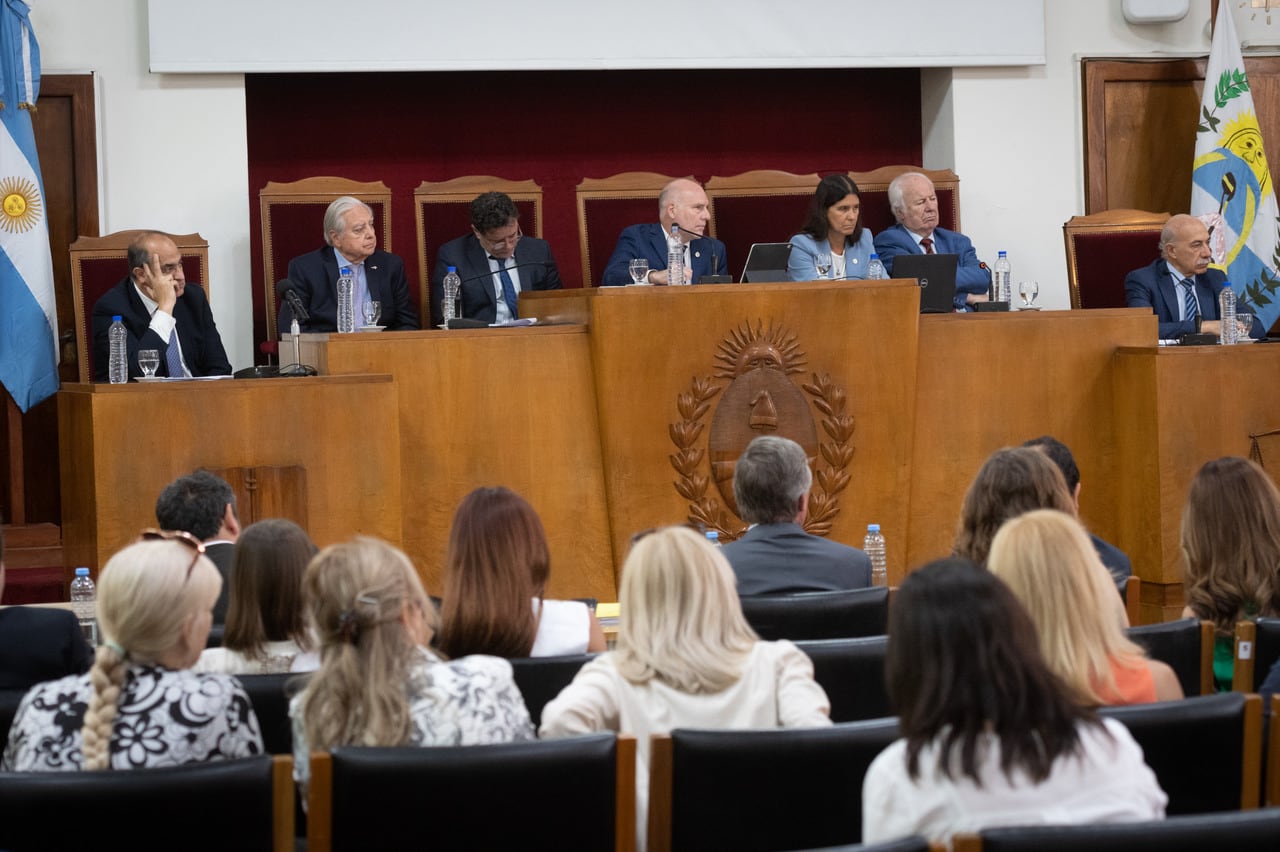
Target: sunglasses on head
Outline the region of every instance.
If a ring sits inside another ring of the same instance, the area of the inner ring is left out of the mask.
[[[196,563],[201,555],[205,554],[205,545],[192,535],[184,531],[168,531],[151,528],[141,531],[139,540],[144,541],[152,540],[171,541],[177,541],[193,550],[192,560],[187,568],[184,583],[189,579]]]

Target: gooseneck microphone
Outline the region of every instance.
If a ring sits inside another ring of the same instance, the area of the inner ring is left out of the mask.
[[[278,280],[275,288],[276,294],[288,303],[294,320],[298,322],[308,321],[310,316],[296,290],[296,285],[289,278]]]
[[[312,367],[301,364],[300,356],[300,321],[309,320],[310,316],[296,290],[296,285],[288,278],[277,281],[276,293],[288,303],[292,316],[290,332],[293,337],[294,363],[280,369],[280,376],[304,376],[315,375],[317,371]]]
[[[508,272],[525,268],[530,268],[537,267],[546,269],[552,265],[552,261],[537,261],[533,262],[526,262],[504,267]],[[487,278],[499,274],[499,271],[487,271],[487,272],[462,279],[461,283],[465,284],[470,282]]]

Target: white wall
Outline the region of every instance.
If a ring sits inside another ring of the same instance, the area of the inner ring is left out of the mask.
[[[90,69],[98,74],[98,121],[103,232],[150,226],[178,232],[197,231],[210,240],[214,309],[234,367],[253,363],[248,221],[247,157],[243,78],[239,75],[152,75],[147,69],[147,6],[145,0],[34,0],[32,17],[46,74]],[[1051,0],[1045,3],[1047,65],[1019,69],[975,68],[926,72],[922,76],[926,167],[953,167],[961,177],[963,225],[985,258],[1005,247],[1011,254],[1015,280],[1038,278],[1046,307],[1068,306],[1061,226],[1072,215],[1083,212],[1083,178],[1078,55],[1208,52],[1209,0],[1193,0],[1191,14],[1179,24],[1133,27],[1122,20],[1119,0]],[[992,123],[998,105],[1008,113],[998,134]]]

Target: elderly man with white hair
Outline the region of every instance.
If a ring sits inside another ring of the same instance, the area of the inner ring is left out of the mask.
[[[381,323],[389,330],[413,330],[419,328],[418,314],[410,299],[401,258],[378,248],[372,210],[355,197],[343,196],[332,202],[326,210],[323,223],[325,247],[293,259],[288,266],[288,277],[311,317],[300,325],[303,332],[335,332],[337,328],[337,284],[340,268],[347,267],[352,270],[354,282],[354,311],[359,323],[363,302],[378,301],[381,307]],[[294,317],[288,302],[281,306],[278,327],[287,331]]]
[[[973,310],[972,304],[987,300],[992,278],[991,271],[978,259],[971,240],[962,234],[939,227],[939,206],[934,184],[925,174],[910,172],[898,176],[889,184],[888,193],[891,208],[898,223],[878,233],[874,239],[874,246],[889,275],[893,277],[893,258],[905,254],[957,254],[957,267],[955,305],[958,311]]]

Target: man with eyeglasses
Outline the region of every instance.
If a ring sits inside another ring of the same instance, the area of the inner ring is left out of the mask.
[[[120,316],[126,329],[128,375],[135,378],[143,375],[137,356],[139,350],[156,350],[160,356],[156,376],[193,377],[230,374],[232,370],[211,312],[208,300],[201,285],[187,287],[179,249],[170,237],[158,231],[144,231],[135,238],[127,250],[130,275],[100,297],[92,309],[93,379],[107,382],[109,375],[109,333],[114,316]]]
[[[471,232],[440,246],[431,283],[431,311],[434,325],[442,322],[443,279],[451,265],[463,282],[459,302],[463,318],[492,323],[500,323],[518,319],[518,296],[520,292],[562,289],[562,282],[549,244],[544,240],[522,234],[517,205],[503,192],[486,192],[475,198],[470,204]]]

